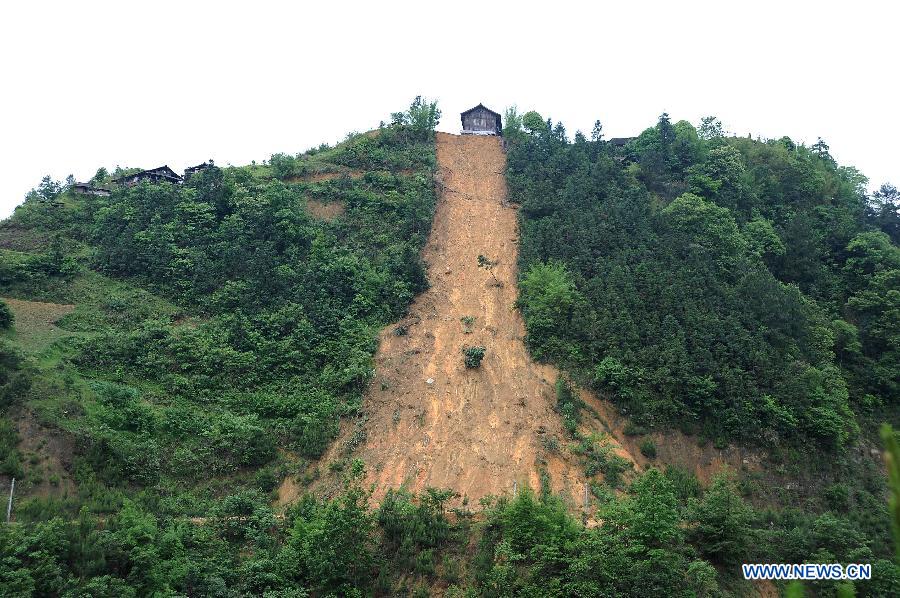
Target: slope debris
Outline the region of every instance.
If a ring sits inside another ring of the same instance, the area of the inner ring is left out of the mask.
[[[331,463],[350,455],[364,459],[376,501],[388,489],[403,486],[415,493],[431,486],[452,489],[470,500],[512,492],[526,483],[534,489],[548,484],[554,491],[579,501],[585,492],[584,473],[564,448],[566,436],[558,414],[554,410],[556,369],[532,362],[523,343],[524,325],[516,307],[517,209],[506,201],[505,157],[500,138],[436,134],[439,198],[431,235],[422,255],[428,267],[430,288],[416,299],[406,318],[382,331],[375,361],[375,376],[363,405],[364,416],[354,425],[347,425],[322,462]],[[463,347],[486,348],[480,368],[465,367]]]

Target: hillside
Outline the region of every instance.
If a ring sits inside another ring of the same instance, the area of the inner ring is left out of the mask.
[[[45,178],[0,229],[0,489],[17,477],[12,525],[0,527],[0,582],[6,594],[23,596],[626,595],[770,595],[785,587],[743,581],[740,562],[871,562],[874,579],[852,584],[860,597],[900,594],[900,568],[894,563],[878,425],[900,422],[898,195],[890,186],[869,197],[861,173],[833,161],[826,145],[728,137],[713,118],[696,127],[664,117],[636,138],[610,144],[598,125],[590,139],[532,113],[507,112],[503,137],[436,134],[438,105],[419,98],[376,130],[294,155],[276,154],[259,165],[202,168],[183,181],[123,185],[116,177],[140,169],[99,170],[90,184],[112,189],[110,196],[89,196]],[[832,596],[843,583],[817,582],[806,590]]]
[[[585,477],[576,457],[546,449],[564,442],[566,434],[555,410],[557,373],[551,368],[533,363],[523,345],[524,327],[516,306],[517,296],[518,230],[515,206],[506,202],[505,153],[497,137],[459,136],[438,133],[436,143],[437,171],[440,193],[431,234],[422,254],[428,269],[429,289],[417,297],[404,318],[383,330],[375,358],[375,374],[360,417],[331,448],[325,461],[337,460],[348,454],[363,459],[376,490],[374,498],[379,500],[387,489],[403,486],[417,494],[430,487],[451,489],[474,504],[485,496],[512,493],[516,487],[548,485],[556,494],[564,494],[571,504],[579,504],[585,494]],[[468,346],[486,348],[480,367],[466,368],[462,350]]]

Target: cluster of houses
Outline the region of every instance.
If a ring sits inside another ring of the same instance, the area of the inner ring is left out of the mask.
[[[183,176],[178,174],[172,169],[166,165],[121,176],[112,180],[117,186],[130,187],[143,182],[156,183],[168,182],[174,184],[180,184],[195,174],[205,169],[215,167],[212,159],[207,162],[186,168]],[[99,196],[110,196],[112,189],[79,182],[74,184],[70,189],[77,194]]]
[[[167,165],[126,175],[113,179],[115,185],[130,187],[142,182],[159,183],[166,182],[174,184],[180,184],[198,172],[214,166],[213,159],[201,164],[186,168],[183,176],[178,174]],[[480,104],[461,113],[462,133],[468,135],[502,135],[502,118],[500,114]],[[92,185],[88,183],[77,183],[72,186],[72,192],[85,195],[106,196],[111,195],[111,189]],[[623,147],[635,138],[610,138],[609,143],[618,148]]]

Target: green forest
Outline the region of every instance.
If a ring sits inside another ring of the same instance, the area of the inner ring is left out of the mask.
[[[557,409],[576,446],[587,446],[574,425],[584,407],[571,391],[577,385],[608,399],[629,419],[629,435],[676,429],[698,443],[766,450],[770,475],[724,470],[705,486],[689,470],[661,464],[621,481],[614,462],[596,457],[607,483],[592,485],[596,514],[589,523],[543,486],[458,507],[450,490],[435,487],[417,496],[399,488],[374,505],[359,459],[319,462],[343,421],[359,417],[381,330],[400,319],[429,281],[421,256],[435,210],[435,129],[442,115],[436,102],[418,98],[376,129],[294,155],[276,154],[259,164],[202,168],[180,184],[115,185],[116,179],[139,169],[98,169],[90,184],[113,189],[109,196],[85,196],[46,176],[0,228],[0,344],[0,480],[18,480],[13,523],[0,526],[0,593],[4,596],[467,596],[745,596],[756,590],[740,577],[740,562],[873,563],[872,580],[775,586],[795,596],[900,596],[900,553],[894,538],[879,427],[900,422],[900,194],[888,184],[870,195],[863,173],[835,162],[826,144],[730,137],[713,116],[694,125],[663,116],[626,144],[606,141],[599,121],[589,137],[532,112],[507,111],[504,130],[509,194],[520,215],[519,304],[532,357],[559,366],[570,382],[559,385]],[[307,493],[285,510],[273,506],[280,482],[294,475],[309,485],[327,469],[344,477],[343,491],[328,498]],[[68,306],[51,327],[37,309],[49,304]],[[53,436],[34,439],[19,433],[24,422]],[[59,464],[45,459],[48,442],[65,457]],[[315,217],[315,206],[333,207],[329,217]]]

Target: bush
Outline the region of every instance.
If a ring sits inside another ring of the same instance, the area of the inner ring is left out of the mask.
[[[6,302],[0,300],[0,329],[8,329],[12,328],[14,321],[14,315]]]
[[[647,429],[644,425],[637,424],[632,421],[628,421],[624,426],[623,433],[627,436],[639,436],[647,433]]]
[[[651,460],[657,456],[657,448],[655,443],[652,438],[646,438],[640,442],[640,450],[643,455]]]
[[[19,438],[15,427],[12,422],[5,418],[0,418],[0,475],[5,475],[20,478],[24,477],[24,471],[22,467],[19,452],[17,448],[19,442]]]
[[[474,346],[472,347],[464,346],[462,350],[464,357],[464,362],[466,367],[472,369],[477,368],[480,366],[485,354],[486,350],[485,346]]]

